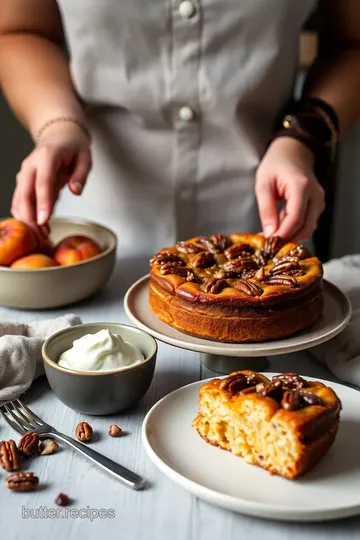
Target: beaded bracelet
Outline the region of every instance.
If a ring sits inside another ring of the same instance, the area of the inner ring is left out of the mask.
[[[89,130],[85,123],[74,117],[66,116],[61,116],[52,119],[46,122],[38,131],[35,137],[36,144],[39,143],[40,139],[47,128],[57,123],[67,122],[75,124],[81,129],[88,138],[91,143],[91,135]]]

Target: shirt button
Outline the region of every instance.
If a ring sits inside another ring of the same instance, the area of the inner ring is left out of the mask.
[[[189,122],[194,119],[194,113],[192,109],[188,106],[184,106],[179,109],[179,117],[182,121]]]
[[[196,12],[196,8],[194,4],[189,0],[184,0],[180,3],[179,8],[179,12],[181,16],[185,19],[189,19],[194,16]]]

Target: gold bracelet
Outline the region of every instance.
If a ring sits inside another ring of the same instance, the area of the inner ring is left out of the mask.
[[[35,137],[36,144],[38,144],[42,136],[46,129],[56,123],[69,122],[77,125],[85,134],[88,138],[91,143],[91,135],[89,130],[85,123],[74,117],[66,116],[61,116],[52,119],[46,122],[38,131]]]

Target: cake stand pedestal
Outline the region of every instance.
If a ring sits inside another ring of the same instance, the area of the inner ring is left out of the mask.
[[[324,308],[322,316],[309,328],[291,337],[262,343],[221,343],[194,337],[180,332],[159,320],[149,307],[149,275],[142,278],[132,285],[126,294],[124,301],[125,311],[130,320],[137,326],[150,334],[157,339],[171,345],[201,353],[201,361],[206,368],[216,373],[227,374],[234,371],[246,369],[257,371],[264,371],[267,366],[267,357],[305,350],[325,342],[339,334],[347,325],[351,316],[351,305],[348,297],[330,282],[324,281]]]
[[[235,371],[249,369],[251,365],[252,370],[260,372],[265,371],[268,366],[268,359],[266,356],[256,357],[232,357],[208,353],[202,353],[200,356],[203,366],[215,373],[224,374],[228,374]]]

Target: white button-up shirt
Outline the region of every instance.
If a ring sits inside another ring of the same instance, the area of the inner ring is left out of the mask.
[[[77,199],[66,191],[58,206],[58,213],[95,219],[113,228],[119,237],[119,253],[124,255],[151,254],[161,248],[197,234],[239,231],[258,232],[259,224],[254,188],[255,171],[266,148],[275,120],[291,94],[297,67],[299,35],[303,24],[316,4],[315,0],[117,0],[58,0],[70,51],[73,80],[78,93],[87,104],[94,135],[94,167],[83,195]]]

